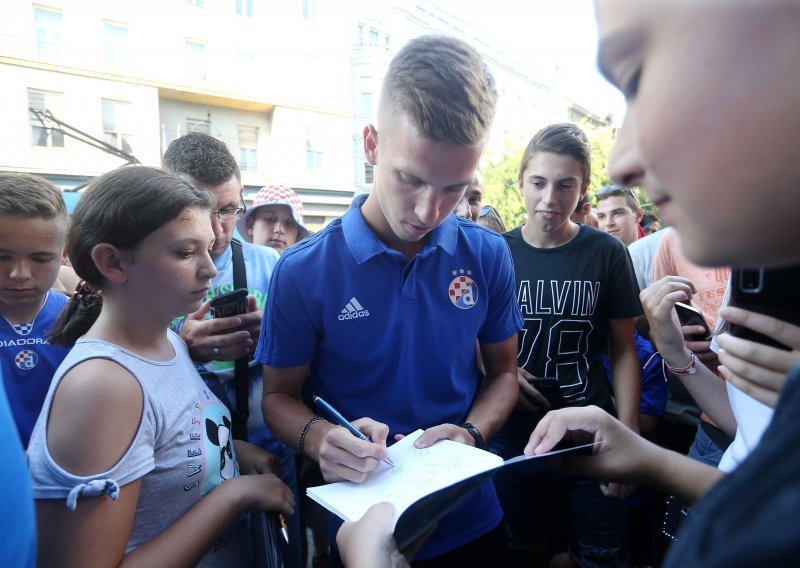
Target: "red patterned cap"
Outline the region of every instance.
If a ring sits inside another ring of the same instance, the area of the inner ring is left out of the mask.
[[[247,220],[252,213],[261,206],[272,205],[286,205],[291,209],[293,218],[298,225],[298,241],[310,235],[310,231],[305,227],[303,220],[303,204],[296,192],[287,186],[277,185],[266,186],[261,188],[254,198],[252,207],[248,208],[244,216],[237,221],[236,227],[240,235],[248,242],[252,242],[252,236],[248,234],[247,225]]]

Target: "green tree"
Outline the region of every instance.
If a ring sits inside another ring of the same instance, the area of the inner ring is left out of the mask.
[[[508,230],[522,224],[525,219],[525,207],[518,186],[518,171],[525,144],[521,141],[514,143],[507,140],[500,155],[488,155],[482,168],[484,187],[483,204],[494,206],[500,214]]]
[[[579,125],[586,133],[591,145],[592,157],[592,163],[591,180],[588,192],[594,204],[594,194],[601,188],[612,183],[608,175],[608,166],[610,158],[615,142],[617,129],[613,126],[609,125],[605,126],[592,126],[586,121],[582,121]]]
[[[613,183],[608,174],[608,167],[610,159],[616,140],[617,129],[612,125],[598,127],[582,122],[581,126],[587,134],[592,148],[592,170],[590,186],[588,190],[592,204],[596,206],[595,193],[603,187]],[[633,190],[641,206],[646,212],[658,214],[657,207],[647,201],[646,196],[639,187],[634,187]]]

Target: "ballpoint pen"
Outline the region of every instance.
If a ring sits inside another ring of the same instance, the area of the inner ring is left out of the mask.
[[[343,427],[350,431],[355,436],[363,440],[372,443],[371,439],[360,431],[347,420],[335,409],[328,403],[319,396],[314,396],[313,400],[321,415],[327,420]],[[393,467],[393,462],[387,457],[384,462]]]
[[[283,513],[279,513],[278,518],[279,522],[281,526],[280,530],[283,537],[286,543],[289,544],[289,536],[288,527],[285,520]]]

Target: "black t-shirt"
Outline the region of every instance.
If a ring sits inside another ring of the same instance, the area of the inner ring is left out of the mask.
[[[551,249],[536,248],[524,242],[520,227],[504,234],[511,251],[515,269],[517,298],[525,323],[519,335],[518,365],[537,377],[552,377],[557,379],[566,406],[596,405],[614,414],[610,385],[599,356],[608,350],[608,319],[634,318],[642,313],[634,271],[627,249],[621,241],[592,227],[581,225],[577,236],[567,244]],[[513,412],[502,433],[526,440],[541,415]]]
[[[734,471],[721,480],[692,508],[689,517],[681,526],[677,540],[670,549],[665,564],[670,567],[701,566],[705,568],[722,567],[760,567],[797,566],[800,562],[800,418],[800,366],[789,375],[772,421],[752,454]]]

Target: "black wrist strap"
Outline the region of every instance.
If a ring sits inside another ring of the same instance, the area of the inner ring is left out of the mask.
[[[247,424],[249,417],[249,354],[234,361],[234,374],[236,398],[236,410],[232,409],[233,425],[232,423],[233,438],[248,441]],[[242,244],[236,239],[232,239],[231,242],[233,271],[234,289],[247,289],[247,280],[242,248]]]
[[[468,422],[461,423],[459,426],[467,430],[474,439],[476,448],[484,450],[486,449],[486,444],[484,439],[481,433],[475,426]]]

